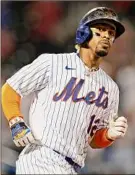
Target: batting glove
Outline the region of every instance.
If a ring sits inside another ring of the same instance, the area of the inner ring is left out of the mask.
[[[126,133],[128,127],[127,120],[125,117],[122,116],[118,118],[114,121],[111,121],[109,124],[109,128],[107,133],[107,137],[112,140],[113,140],[124,137]]]
[[[20,117],[15,117],[17,118],[14,118],[9,121],[9,125],[11,130],[12,138],[14,142],[17,147],[23,147],[30,143],[33,143],[34,142],[34,138],[29,127],[25,124],[24,120]]]

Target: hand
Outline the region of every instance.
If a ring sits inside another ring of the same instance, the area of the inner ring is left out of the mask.
[[[14,118],[9,121],[9,125],[10,127],[13,140],[16,146],[19,147],[21,146],[22,147],[26,146],[28,143],[32,143],[34,142],[34,138],[29,127],[25,124],[24,120],[20,117],[15,117],[17,118]]]
[[[122,116],[118,118],[114,121],[111,121],[109,124],[109,128],[107,134],[107,138],[113,140],[124,137],[126,133],[128,127],[127,120],[125,117]]]

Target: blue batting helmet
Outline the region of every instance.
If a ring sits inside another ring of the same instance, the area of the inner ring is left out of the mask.
[[[124,33],[125,29],[123,25],[120,22],[117,15],[116,14],[112,9],[105,7],[98,7],[89,11],[81,20],[78,29],[77,27],[76,36],[76,44],[82,44],[87,41],[91,39],[92,37],[92,31],[90,30],[90,26],[94,24],[101,23],[107,23],[107,22],[115,26],[116,30],[116,38],[117,38],[122,34]]]

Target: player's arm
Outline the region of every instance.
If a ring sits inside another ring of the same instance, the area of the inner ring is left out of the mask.
[[[9,121],[15,117],[18,116],[22,118],[23,118],[23,114],[22,114],[20,109],[21,107],[20,108],[21,102],[21,96],[7,83],[5,83],[2,88],[2,106],[4,114],[8,121]]]
[[[47,61],[46,58],[40,56],[39,58],[29,65],[25,66],[9,79],[7,81],[3,86],[2,89],[2,106],[4,114],[8,121],[10,126],[13,139],[13,140],[17,146],[25,146],[28,142],[32,142],[33,141],[33,137],[31,132],[29,128],[25,123],[23,119],[23,115],[20,110],[21,98],[36,90],[38,90],[41,88],[45,87],[47,80],[47,73],[46,75],[47,69],[46,70],[47,65]]]
[[[22,114],[20,109],[21,97],[11,86],[6,83],[6,84],[3,85],[2,90],[2,105],[4,114],[7,119],[9,123],[9,127],[10,127],[13,140],[16,146],[18,147],[27,145],[28,143],[32,143],[34,140],[34,138],[30,129],[26,124],[23,119],[23,114]]]
[[[107,134],[108,130],[108,128],[105,128],[97,130],[95,134],[93,136],[91,140],[90,136],[88,140],[89,145],[93,148],[104,148],[109,146],[113,144],[114,140],[110,139]]]
[[[108,120],[107,122],[101,122],[97,130],[91,139],[90,136],[88,140],[90,146],[93,148],[104,148],[109,146],[113,144],[114,141],[120,138],[124,137],[124,136],[126,132],[128,127],[127,120],[126,118],[122,116],[120,117],[116,116],[117,112],[118,112],[119,96],[119,91],[117,87],[116,90],[117,88],[116,92],[113,102],[112,101],[111,106],[107,110],[110,112],[105,112],[104,117],[103,115],[103,120],[109,119]]]
[[[92,139],[89,138],[88,143],[89,141],[89,145],[93,148],[104,148],[109,146],[112,145],[113,142],[117,139],[124,137],[126,133],[128,127],[127,123],[127,119],[124,117],[122,116],[118,118],[114,121],[110,121],[109,126],[108,128],[105,128],[97,130]]]

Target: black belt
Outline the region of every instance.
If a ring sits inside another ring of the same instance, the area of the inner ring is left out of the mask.
[[[81,168],[81,166],[74,162],[71,158],[66,156],[65,159],[67,162],[75,168]],[[58,151],[54,150],[56,153],[60,154]]]

